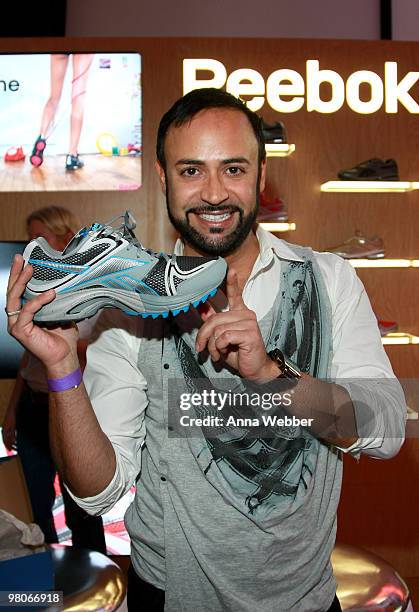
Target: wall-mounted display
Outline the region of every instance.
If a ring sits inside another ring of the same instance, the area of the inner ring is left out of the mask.
[[[141,187],[142,115],[141,92],[141,57],[139,53],[127,52],[73,53],[25,53],[0,55],[0,191],[132,190]]]

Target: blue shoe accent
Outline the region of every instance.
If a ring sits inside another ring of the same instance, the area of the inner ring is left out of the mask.
[[[214,297],[217,292],[218,288],[216,288],[210,292],[209,295],[209,296]]]
[[[161,314],[163,318],[167,318],[169,314],[169,312],[165,312],[161,313]]]
[[[182,309],[184,313],[188,312],[189,309],[189,305],[186,306]]]
[[[175,316],[179,314],[180,313],[182,309],[174,309],[176,310],[172,310],[172,314]]]
[[[153,320],[154,319],[155,319],[159,317],[160,315],[161,317],[161,313],[154,313],[151,315]]]
[[[201,300],[200,299],[195,301],[192,303],[193,306],[196,307],[200,304]]]

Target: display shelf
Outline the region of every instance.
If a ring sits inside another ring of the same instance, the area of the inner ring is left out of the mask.
[[[265,144],[266,157],[285,157],[291,155],[295,150],[295,144],[281,143],[282,144],[269,143]]]
[[[328,181],[322,184],[320,188],[322,192],[339,192],[372,193],[391,192],[398,193],[411,191],[419,189],[419,182],[401,181],[347,181],[340,180],[336,181]]]
[[[360,258],[358,259],[350,259],[348,260],[354,268],[419,268],[419,259],[390,259],[392,258],[366,259]]]
[[[419,419],[419,415],[418,412],[407,405],[407,420],[417,420]]]
[[[419,337],[409,333],[405,332],[392,332],[382,337],[382,341],[383,345],[419,345]]]
[[[296,223],[278,222],[260,222],[259,225],[264,229],[271,232],[279,232],[296,231]]]

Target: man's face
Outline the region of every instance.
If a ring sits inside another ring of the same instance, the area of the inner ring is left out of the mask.
[[[158,164],[158,170],[163,190],[166,196],[169,218],[184,240],[196,250],[204,254],[228,255],[238,249],[249,233],[257,215],[259,195],[265,184],[265,162],[259,169],[258,158],[258,144],[252,128],[246,116],[240,111],[219,108],[201,111],[190,121],[179,127],[169,127],[165,143],[166,171]]]

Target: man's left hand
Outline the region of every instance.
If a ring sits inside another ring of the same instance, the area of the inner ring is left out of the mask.
[[[206,347],[213,361],[217,362],[221,359],[230,367],[234,368],[243,379],[271,381],[279,375],[278,366],[268,357],[255,312],[245,306],[239,286],[237,274],[232,268],[228,273],[226,286],[229,311],[210,314],[201,314],[204,322],[197,335],[196,342],[196,352],[202,352]]]

